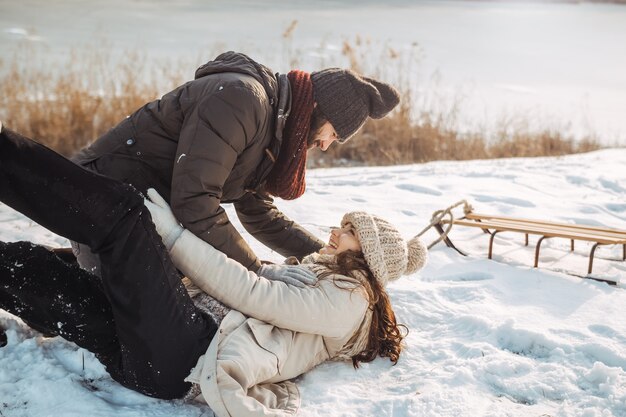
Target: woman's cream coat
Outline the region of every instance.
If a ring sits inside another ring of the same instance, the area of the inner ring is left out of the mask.
[[[187,380],[200,385],[203,397],[218,417],[271,416],[289,416],[296,413],[300,403],[297,387],[290,380],[335,356],[357,331],[366,314],[368,303],[362,290],[341,289],[330,279],[319,280],[317,286],[301,288],[288,285],[282,282],[268,280],[255,274],[185,230],[170,251],[174,264],[198,287],[233,309],[223,320],[205,355],[201,357]]]

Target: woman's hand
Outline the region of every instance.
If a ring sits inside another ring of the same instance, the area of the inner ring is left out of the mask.
[[[184,229],[176,219],[169,205],[159,194],[155,189],[151,188],[147,192],[149,199],[144,199],[144,203],[150,212],[157,231],[161,237],[164,244],[169,251],[171,249],[178,238],[183,233]]]
[[[302,266],[288,265],[265,264],[260,267],[257,273],[258,275],[273,281],[281,281],[289,285],[290,285],[302,288],[306,286],[312,286],[317,282],[317,278],[316,274],[307,268],[301,267]]]

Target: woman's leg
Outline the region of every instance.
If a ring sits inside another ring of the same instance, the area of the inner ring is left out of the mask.
[[[119,362],[119,346],[111,307],[101,287],[99,280],[76,265],[68,264],[44,247],[27,242],[4,243],[0,241],[0,307],[24,320],[33,328],[43,333],[60,336],[96,354],[107,368]],[[113,374],[116,369],[108,369]]]
[[[75,241],[88,244],[95,251],[106,249],[103,245],[112,243],[107,237],[127,212],[142,204],[142,198],[131,186],[85,170],[46,147],[7,129],[3,128],[0,134],[0,200],[40,224],[58,234]]]
[[[0,134],[0,200],[18,210],[43,226],[69,239],[86,244],[99,254],[102,264],[102,286],[111,306],[122,354],[123,384],[146,394],[163,398],[175,398],[183,395],[190,385],[182,381],[206,349],[217,328],[215,323],[196,309],[180,281],[180,277],[158,235],[142,197],[130,186],[85,170],[47,148],[4,128]]]

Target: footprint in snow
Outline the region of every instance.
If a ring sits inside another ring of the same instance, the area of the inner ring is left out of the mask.
[[[494,277],[492,274],[478,271],[472,272],[464,272],[455,274],[445,275],[440,277],[435,280],[442,281],[479,281],[493,279]]]
[[[459,357],[464,359],[479,358],[484,357],[484,352],[479,348],[470,344],[456,342],[452,342],[450,348],[454,352],[456,357]]]
[[[565,222],[570,222],[579,225],[595,227],[606,227],[606,225],[596,220],[589,216],[585,217],[578,217],[569,216],[564,218]],[[592,214],[598,212],[592,208],[588,208],[587,210],[581,210],[582,214],[586,212]]]
[[[450,301],[454,303],[461,303],[463,304],[467,303],[480,301],[484,300],[485,296],[482,292],[469,289],[466,287],[449,286],[451,287],[443,288],[441,290],[441,295]]]
[[[609,211],[618,213],[625,212],[626,210],[626,204],[610,203],[605,205],[607,206],[606,207]]]
[[[438,190],[426,187],[416,185],[412,184],[399,184],[395,187],[399,189],[416,193],[438,196],[439,196],[443,194]]]
[[[473,172],[465,173],[462,177],[469,178],[492,178],[501,180],[510,181],[514,180],[518,177],[516,175],[504,174],[496,174],[491,170],[484,172]]]
[[[588,178],[578,176],[568,175],[570,176],[566,176],[566,180],[571,184],[576,185],[581,185],[586,184],[589,182]]]
[[[322,195],[329,195],[330,193],[330,192],[318,190],[312,190],[315,194]]]
[[[596,324],[588,326],[588,329],[595,334],[601,336],[611,339],[613,339],[623,344],[626,344],[626,337],[618,332],[612,328],[605,325]]]
[[[549,330],[552,334],[559,335],[567,336],[570,338],[574,338],[578,340],[583,340],[588,339],[586,335],[578,331],[566,329],[549,329]]]
[[[520,329],[513,329],[510,324],[506,324],[497,329],[496,333],[497,339],[497,346],[502,349],[517,355],[534,359],[541,359],[548,358],[550,354],[558,345],[544,335],[536,332]]]
[[[586,356],[591,363],[600,362],[609,367],[616,368],[620,368],[624,371],[626,371],[626,358],[620,350],[611,344],[599,343],[592,343],[582,344],[576,347],[576,350]]]
[[[602,186],[606,189],[613,191],[617,193],[625,193],[626,189],[621,186],[615,181],[609,180],[600,177],[599,181]]]
[[[498,197],[486,195],[473,195],[472,197],[477,201],[483,203],[487,203],[498,202],[520,207],[535,207],[535,204],[529,201],[521,199],[510,197]]]

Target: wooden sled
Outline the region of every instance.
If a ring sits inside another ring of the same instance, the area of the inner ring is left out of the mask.
[[[594,257],[597,247],[603,245],[623,245],[622,261],[626,260],[626,231],[607,228],[544,221],[483,214],[479,214],[472,211],[471,206],[467,205],[470,209],[465,211],[465,216],[459,219],[454,219],[451,215],[447,218],[440,217],[438,222],[434,226],[441,236],[446,245],[465,255],[462,251],[455,247],[448,235],[450,229],[452,225],[456,226],[473,227],[479,228],[490,235],[488,258],[492,260],[494,238],[498,234],[504,232],[513,232],[525,234],[525,246],[529,245],[528,236],[533,235],[540,236],[536,244],[534,266],[538,268],[541,244],[544,240],[550,238],[562,238],[571,240],[571,251],[575,250],[573,245],[576,240],[594,243],[589,255],[587,275],[592,273]],[[585,277],[614,284],[616,282],[591,277]]]

